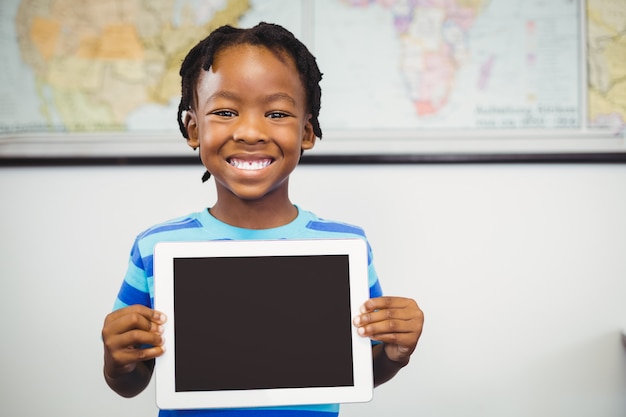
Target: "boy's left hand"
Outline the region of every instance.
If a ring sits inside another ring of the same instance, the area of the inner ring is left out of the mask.
[[[408,363],[410,356],[414,351],[422,331],[424,316],[421,310],[413,299],[400,297],[380,297],[370,299],[361,306],[361,314],[353,319],[354,324],[358,329],[359,335],[383,342],[386,355],[390,360],[404,364]]]

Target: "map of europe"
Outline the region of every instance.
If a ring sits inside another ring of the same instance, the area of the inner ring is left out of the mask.
[[[621,0],[589,0],[584,6],[573,0],[413,0],[302,0],[298,1],[244,0],[83,0],[4,0],[0,8],[0,45],[4,58],[0,87],[0,135],[51,132],[93,132],[176,131],[176,109],[180,93],[179,66],[187,51],[216,27],[226,24],[248,28],[260,21],[271,21],[287,27],[313,51],[324,74],[321,122],[324,129],[500,129],[551,128],[579,129],[585,126],[623,130],[626,118],[626,4]],[[586,33],[581,34],[580,16],[585,16]],[[580,46],[585,37],[586,50]]]

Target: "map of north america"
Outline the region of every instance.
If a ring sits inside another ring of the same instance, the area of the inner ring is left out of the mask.
[[[239,20],[250,8],[246,0],[230,0],[206,2],[199,10],[191,3],[168,0],[153,0],[149,2],[138,0],[111,1],[85,0],[79,4],[71,0],[22,0],[15,20],[22,61],[33,69],[40,101],[40,112],[50,121],[52,110],[59,115],[65,128],[70,131],[85,130],[125,130],[128,115],[147,103],[166,104],[180,93],[180,81],[178,73],[182,60],[190,48],[198,42],[199,33],[206,34],[224,24],[238,25]]]

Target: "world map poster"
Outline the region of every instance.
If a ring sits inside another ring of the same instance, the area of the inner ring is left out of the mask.
[[[626,3],[622,0],[264,0],[88,0],[4,0],[0,5],[0,50],[4,59],[0,73],[0,157],[19,155],[176,155],[188,152],[177,126],[177,108],[180,97],[179,65],[190,48],[222,24],[248,28],[263,20],[283,25],[303,41],[314,54],[323,74],[320,122],[325,135],[319,153],[354,153],[354,140],[358,140],[364,153],[415,153],[515,151],[623,151],[626,126]]]

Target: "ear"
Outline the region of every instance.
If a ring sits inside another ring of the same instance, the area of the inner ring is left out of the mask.
[[[304,127],[301,146],[301,151],[309,150],[313,148],[315,144],[316,138],[311,122],[310,123],[311,116],[309,115],[308,119]]]
[[[188,136],[187,140],[187,144],[195,150],[199,147],[199,145],[197,119],[195,112],[192,110],[188,110],[184,117],[184,123]]]

